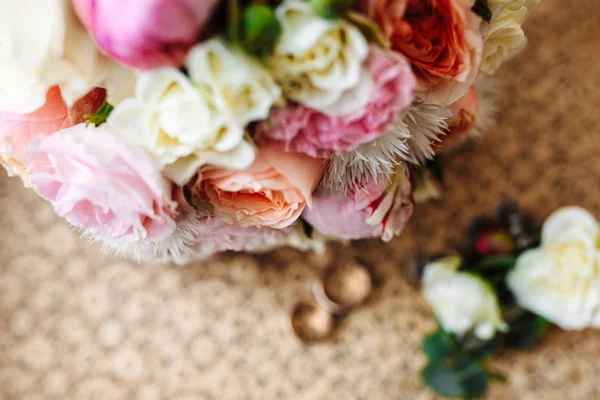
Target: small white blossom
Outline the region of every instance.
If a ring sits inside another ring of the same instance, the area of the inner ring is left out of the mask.
[[[500,310],[496,296],[491,287],[479,277],[471,274],[457,271],[462,261],[459,257],[447,257],[428,264],[425,268],[423,279],[423,286],[424,296],[433,309],[436,316],[444,330],[462,336],[472,329],[475,335],[482,340],[488,340],[494,337],[496,331],[505,331],[509,328],[502,319]]]
[[[219,39],[212,39],[192,48],[185,63],[194,84],[205,87],[212,92],[212,98],[218,108],[227,110],[232,117],[239,125],[244,126],[251,122],[266,119],[273,104],[281,98],[281,91],[269,73],[257,62],[239,51],[230,49]]]

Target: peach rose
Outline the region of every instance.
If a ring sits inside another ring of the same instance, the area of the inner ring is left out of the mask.
[[[28,162],[25,150],[29,143],[38,136],[51,134],[59,130],[70,127],[83,121],[84,115],[94,113],[102,104],[106,96],[106,91],[97,87],[79,100],[69,109],[65,103],[58,86],[54,86],[47,91],[45,105],[31,113],[22,115],[8,112],[0,112],[0,162],[5,168],[10,176],[19,175],[25,184],[29,186]]]
[[[448,126],[448,130],[445,136],[441,137],[441,142],[434,145],[436,151],[444,151],[455,147],[461,143],[466,139],[469,132],[475,124],[478,111],[478,97],[474,86],[467,94],[447,107],[452,113],[451,117],[446,120]]]
[[[390,41],[393,48],[407,57],[413,65],[419,84],[418,89],[422,92],[421,96],[424,101],[444,105],[454,102],[468,91],[476,76],[481,58],[482,40],[479,32],[480,18],[470,11],[475,0],[361,0],[361,8],[365,13],[379,24],[383,32]]]
[[[230,224],[245,227],[268,227],[281,229],[291,225],[300,215],[306,205],[311,206],[312,194],[324,172],[326,165],[322,159],[315,159],[300,153],[287,153],[275,147],[261,148],[253,164],[247,170],[239,171],[216,168],[203,172],[192,188],[193,193],[200,198],[209,201],[214,208],[214,215]]]

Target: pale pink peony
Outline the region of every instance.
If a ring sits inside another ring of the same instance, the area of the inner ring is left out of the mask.
[[[313,193],[313,207],[304,210],[302,218],[322,234],[351,240],[378,237],[388,241],[400,234],[413,211],[412,190],[408,169],[402,166],[397,174],[393,177],[391,181],[383,179],[378,181],[371,179],[347,193],[339,192],[333,192],[321,186]]]
[[[255,227],[242,227],[231,225],[215,217],[207,217],[200,220],[194,231],[196,242],[191,248],[191,254],[189,258],[196,261],[202,261],[218,253],[226,251],[242,251],[246,252],[257,251],[270,248],[279,244],[284,237],[292,232],[292,228],[277,229],[265,227],[261,228]]]
[[[410,66],[404,57],[396,53],[383,50],[373,46],[366,64],[374,83],[369,102],[364,106],[347,115],[339,117],[328,116],[316,110],[295,104],[273,110],[269,118],[258,125],[255,137],[258,142],[282,144],[287,151],[305,153],[313,157],[327,158],[335,152],[343,152],[351,150],[363,143],[368,142],[385,133],[389,126],[400,113],[404,109],[412,102],[415,79]]]
[[[128,66],[140,69],[151,69],[163,66],[173,66],[178,67],[182,64],[189,49],[199,41],[199,37],[220,0],[72,0],[76,10],[83,22],[102,50],[110,56]]]
[[[214,208],[214,215],[233,225],[248,227],[268,227],[280,229],[291,225],[300,215],[305,206],[311,204],[311,197],[326,168],[326,163],[322,160],[312,158],[300,153],[286,153],[276,147],[261,148],[253,164],[247,170],[239,171],[217,168],[202,172],[192,189],[194,195],[211,203]]]
[[[96,127],[79,124],[51,135],[37,138],[29,145],[28,152],[32,159],[30,170],[32,187],[41,196],[51,202],[57,215],[64,218],[72,225],[92,237],[134,240],[157,241],[171,234],[175,229],[174,215],[178,204],[171,200],[171,189],[151,160],[140,150],[129,147],[110,133],[105,125]]]
[[[483,44],[479,28],[481,19],[471,11],[475,0],[360,0],[361,10],[379,24],[384,34],[390,41],[393,49],[405,55],[414,67],[418,81],[418,90],[424,92],[420,95],[426,102],[446,105],[453,102],[466,93],[476,78],[481,58]]]
[[[106,96],[106,90],[98,88],[93,90],[79,100],[69,110],[63,100],[59,88],[56,86],[49,89],[46,95],[46,103],[40,108],[29,114],[18,114],[6,112],[0,112],[0,162],[6,169],[10,176],[19,175],[27,186],[30,180],[27,171],[29,162],[25,151],[28,144],[36,137],[42,135],[48,135],[60,130],[82,122],[84,115],[94,113],[102,104]]]

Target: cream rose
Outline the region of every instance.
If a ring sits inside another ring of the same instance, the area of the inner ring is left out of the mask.
[[[489,24],[482,24],[482,34],[484,41],[481,71],[487,74],[494,74],[501,64],[517,55],[527,45],[527,39],[521,26],[529,15],[541,0],[490,0],[488,1],[492,14],[492,18]]]
[[[267,71],[258,63],[240,52],[227,48],[221,40],[213,39],[195,47],[191,50],[186,62],[187,67],[192,80],[195,84],[205,86],[210,89],[213,95],[213,100],[218,108],[226,109],[238,124],[244,126],[250,122],[265,119],[269,116],[270,107],[281,98],[281,90]]]
[[[542,316],[565,329],[581,329],[591,326],[600,328],[600,266],[599,253],[600,227],[597,220],[585,210],[577,207],[569,207],[559,210],[549,217],[543,226],[541,246],[536,249],[528,250],[519,257],[515,268],[507,277],[507,284],[520,306]]]
[[[94,43],[71,9],[70,1],[62,0],[40,2],[35,0],[0,0],[0,80],[0,110],[23,114],[35,111],[45,103],[45,96],[50,87],[59,85],[62,96],[68,107],[95,87],[100,86],[108,89],[109,102],[116,103],[131,89],[130,83],[134,81],[134,74],[118,66],[99,53]]]
[[[282,34],[268,63],[276,79],[282,84],[285,96],[310,108],[316,109],[328,115],[335,116],[345,115],[367,104],[373,84],[369,74],[363,66],[369,51],[368,43],[356,27],[341,19],[325,19],[318,16],[313,10],[309,2],[297,0],[286,0],[275,11],[283,29]]]
[[[494,337],[496,331],[506,331],[509,327],[502,319],[498,302],[494,291],[480,278],[471,274],[457,271],[463,261],[458,256],[450,256],[428,264],[425,268],[423,279],[423,286],[424,296],[433,309],[437,319],[446,331],[462,336],[472,329],[475,335],[482,340],[488,340]]]
[[[210,91],[199,88],[177,69],[168,67],[147,72],[140,73],[137,84],[135,97],[127,99],[115,108],[109,118],[107,123],[115,127],[114,131],[128,141],[143,146],[154,156],[166,176],[180,185],[186,184],[202,165],[209,164],[234,169],[244,169],[251,165],[255,156],[254,146],[244,138],[244,127],[237,122],[228,111],[218,107]]]

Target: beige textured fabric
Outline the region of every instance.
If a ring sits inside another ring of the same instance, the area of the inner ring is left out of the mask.
[[[312,258],[287,249],[259,257],[226,255],[206,266],[194,265],[182,268],[151,264],[137,265],[102,254],[98,248],[78,239],[78,235],[53,215],[51,208],[15,179],[0,178],[0,399],[207,399],[308,400],[331,399],[434,399],[418,378],[424,360],[419,351],[421,337],[434,326],[430,310],[405,278],[410,258],[420,251],[439,251],[461,240],[463,230],[474,213],[490,211],[504,195],[513,195],[541,219],[561,205],[580,204],[600,216],[598,181],[600,177],[600,56],[597,0],[566,2],[545,0],[527,25],[530,41],[529,50],[498,73],[503,83],[499,122],[489,135],[448,157],[446,199],[419,208],[402,237],[387,245],[374,241],[358,243],[351,248],[334,248],[335,260],[360,253],[376,265],[384,280],[378,300],[354,313],[332,343],[305,347],[290,333],[288,312],[296,301],[308,297],[318,263]],[[600,331],[564,333],[554,328],[536,351],[504,353],[493,366],[511,377],[507,385],[493,385],[488,399],[600,399]]]

